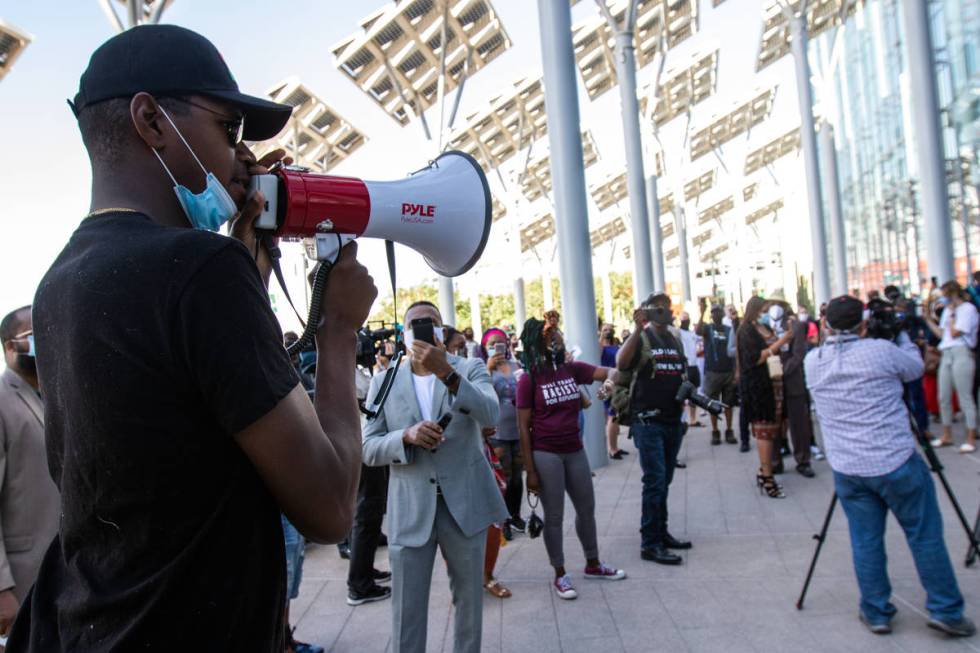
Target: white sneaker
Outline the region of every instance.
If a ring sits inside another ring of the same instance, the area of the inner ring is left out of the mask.
[[[964,454],[968,454],[976,452],[977,449],[975,445],[967,443],[963,443],[959,448],[959,453]]]
[[[557,594],[561,599],[568,600],[576,599],[578,595],[571,583],[569,576],[567,574],[555,579],[553,585]]]
[[[821,449],[815,445],[811,445],[811,453],[814,460],[819,461],[824,460],[825,456]]]
[[[931,446],[934,448],[939,448],[952,445],[952,442],[947,442],[938,437],[931,440]]]

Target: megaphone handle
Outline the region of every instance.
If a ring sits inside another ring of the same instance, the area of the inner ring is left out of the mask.
[[[348,243],[356,239],[355,235],[331,233],[317,234],[314,239],[315,241],[315,259],[319,261],[324,261],[329,262],[332,266],[337,260],[341,249]]]

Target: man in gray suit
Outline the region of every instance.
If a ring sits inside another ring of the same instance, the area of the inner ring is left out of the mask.
[[[454,653],[479,653],[482,633],[482,587],[485,540],[488,525],[507,519],[507,510],[484,452],[480,428],[495,425],[500,407],[483,360],[461,358],[446,354],[441,316],[434,304],[417,301],[405,313],[405,341],[412,368],[399,370],[382,413],[364,428],[363,463],[372,466],[391,465],[388,501],[389,552],[393,579],[393,653],[425,652],[430,582],[437,544],[447,563],[455,610]],[[369,406],[379,391],[383,376],[375,376],[368,397]],[[444,431],[437,423],[448,412],[452,419]],[[434,346],[420,339],[432,327]]]
[[[31,307],[27,306],[10,313],[0,321],[0,334],[6,367],[0,379],[0,525],[0,635],[7,635],[19,606],[34,582],[43,557],[58,528],[60,509],[59,494],[48,469],[44,435],[43,408],[39,393],[33,346]]]

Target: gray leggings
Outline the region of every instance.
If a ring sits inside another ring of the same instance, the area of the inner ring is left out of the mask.
[[[563,537],[564,493],[568,493],[576,513],[576,531],[587,560],[598,558],[598,551],[595,516],[595,502],[591,471],[584,449],[573,453],[559,454],[542,451],[533,451],[533,457],[536,471],[539,477],[544,518],[544,541],[551,565],[557,567],[564,567]]]

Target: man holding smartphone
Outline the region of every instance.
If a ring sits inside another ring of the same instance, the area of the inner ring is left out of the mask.
[[[483,449],[481,429],[497,424],[499,404],[485,365],[479,358],[462,358],[445,353],[445,331],[438,308],[429,302],[415,302],[405,314],[405,343],[410,359],[410,369],[397,373],[382,413],[364,428],[363,457],[366,466],[392,466],[388,502],[390,563],[393,577],[393,653],[425,652],[429,592],[437,544],[447,564],[455,609],[454,653],[478,653],[481,649],[484,551],[487,527],[507,519],[507,511]],[[371,405],[381,389],[383,376],[375,376],[366,402]]]

